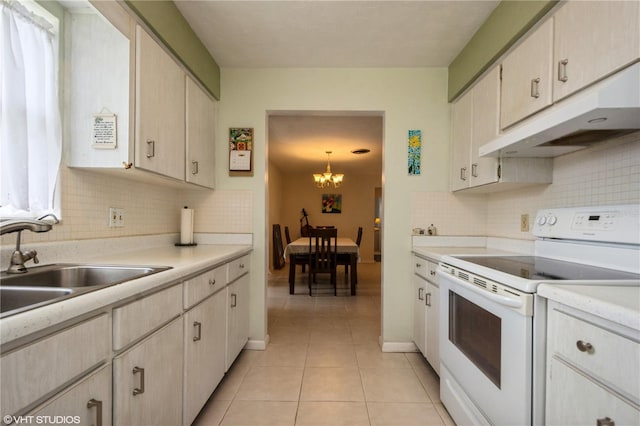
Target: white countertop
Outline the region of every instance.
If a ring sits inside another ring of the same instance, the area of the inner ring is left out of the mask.
[[[134,250],[129,248],[125,251],[110,251],[85,255],[80,258],[74,258],[72,263],[92,263],[106,265],[172,266],[172,269],[94,291],[0,319],[0,341],[3,345],[11,341],[76,318],[121,302],[136,295],[177,282],[186,277],[227,262],[252,251],[252,245],[209,245],[203,244],[193,247],[178,247],[167,244],[161,246]]]
[[[559,285],[541,284],[538,288],[538,295],[557,302],[622,325],[640,331],[640,286],[605,286]]]

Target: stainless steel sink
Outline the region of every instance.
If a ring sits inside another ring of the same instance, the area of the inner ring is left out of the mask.
[[[91,265],[61,264],[56,264],[30,268],[28,272],[23,274],[10,274],[2,273],[1,278],[2,285],[21,286],[57,287],[69,288],[113,285],[169,269],[165,267],[125,266]]]
[[[69,288],[54,288],[32,287],[26,287],[4,286],[0,286],[0,313],[7,314],[16,313],[23,310],[22,308],[28,307],[31,309],[66,297],[74,293],[74,290]]]
[[[170,269],[171,267],[126,266],[106,265],[60,264],[52,264],[43,266],[29,268],[29,271],[23,274],[9,274],[5,272],[0,273],[0,318],[30,309],[58,301],[94,290],[118,284]]]

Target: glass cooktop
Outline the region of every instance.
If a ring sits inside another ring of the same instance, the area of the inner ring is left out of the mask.
[[[534,280],[640,280],[640,275],[621,271],[556,260],[548,258],[532,256],[458,256],[459,259],[476,264],[522,278]]]

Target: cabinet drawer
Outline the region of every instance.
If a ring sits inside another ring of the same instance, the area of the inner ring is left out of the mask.
[[[182,310],[182,285],[176,285],[113,310],[113,348],[117,351],[167,322],[172,318],[180,314]]]
[[[414,263],[414,273],[426,279],[429,275],[429,268],[428,264],[431,263],[426,260],[417,256],[413,256]]]
[[[557,354],[576,366],[592,375],[613,385],[629,395],[640,395],[640,383],[638,379],[640,375],[640,344],[625,337],[554,309],[550,311],[550,348],[553,355]],[[590,344],[590,349],[585,348]]]
[[[61,331],[18,350],[8,353],[0,358],[0,370],[2,389],[1,398],[2,415],[13,415],[24,409],[47,394],[87,371],[105,360],[109,353],[109,329],[108,316],[104,314],[95,318]]]
[[[250,255],[248,254],[232,261],[228,265],[228,278],[227,282],[230,283],[246,273],[250,270]]]
[[[227,275],[227,265],[223,265],[213,270],[206,272],[183,283],[184,287],[184,308],[187,309],[204,299],[208,296],[225,287]]]
[[[594,425],[598,424],[635,425],[640,424],[640,412],[633,406],[558,359],[552,358],[549,365],[550,379],[547,386],[546,405],[546,415],[545,424],[552,425]],[[607,418],[611,419],[615,423],[601,423]]]

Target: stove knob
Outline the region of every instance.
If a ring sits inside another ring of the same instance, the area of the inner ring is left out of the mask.
[[[537,224],[541,226],[545,224],[547,220],[546,217],[542,216],[539,216],[537,219]]]
[[[557,217],[553,215],[550,215],[548,218],[547,223],[551,226],[555,225],[557,222]]]

